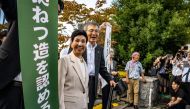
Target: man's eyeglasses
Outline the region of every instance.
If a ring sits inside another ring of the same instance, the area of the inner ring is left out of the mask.
[[[91,29],[89,30],[86,31],[93,33],[92,32],[98,33],[99,31],[98,30]]]

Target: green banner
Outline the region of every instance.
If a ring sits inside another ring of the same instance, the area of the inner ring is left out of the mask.
[[[23,85],[24,97],[25,109],[58,109],[58,89],[57,68],[58,61],[57,40],[58,6],[58,1],[56,0],[17,0],[18,14],[19,36],[20,55],[21,65],[21,69]]]

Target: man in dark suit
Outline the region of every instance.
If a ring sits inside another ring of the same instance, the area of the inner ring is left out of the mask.
[[[88,67],[89,79],[89,100],[88,109],[92,109],[93,108],[97,93],[98,77],[99,74],[105,79],[110,86],[114,86],[115,88],[116,83],[114,82],[112,76],[111,78],[111,74],[109,74],[106,67],[105,68],[105,63],[103,49],[101,46],[96,43],[99,36],[99,27],[97,23],[93,22],[89,22],[85,24],[84,29],[86,32],[88,37],[88,41],[87,46],[86,53],[84,53],[84,58],[86,62]],[[106,105],[104,102],[103,105],[105,104]],[[107,100],[102,100],[105,101]]]
[[[6,36],[6,40],[4,41],[0,47],[0,109],[24,109],[23,95],[22,90],[22,86],[21,82],[15,80],[15,79],[19,74],[21,72],[20,68],[20,64],[19,45],[18,33],[17,14],[17,8],[16,3],[17,5],[17,0],[0,0],[0,7],[3,11],[6,19],[7,20],[9,25],[8,30],[8,32]]]

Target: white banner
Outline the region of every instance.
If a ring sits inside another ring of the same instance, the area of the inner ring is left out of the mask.
[[[108,23],[107,22],[106,27],[105,41],[104,44],[104,52],[105,66],[106,66],[109,73],[110,73],[110,54],[111,42],[111,38],[112,26]],[[107,82],[100,76],[100,78],[102,85],[101,87],[103,88],[106,84],[107,86]]]

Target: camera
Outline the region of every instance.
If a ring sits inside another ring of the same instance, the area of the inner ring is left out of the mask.
[[[188,46],[184,46],[183,50],[188,50]]]

